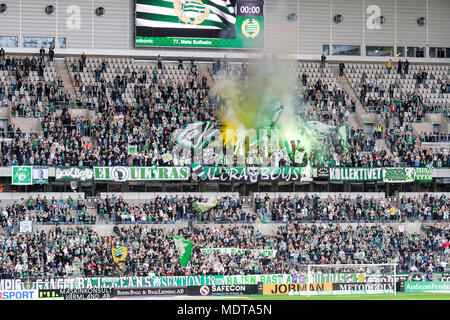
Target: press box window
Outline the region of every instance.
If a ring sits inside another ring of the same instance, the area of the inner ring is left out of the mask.
[[[59,37],[58,40],[58,47],[61,48],[65,49],[66,47],[66,38],[64,37]]]
[[[424,58],[425,56],[425,48],[423,47],[408,47],[407,50],[407,57],[411,57]]]
[[[393,51],[394,53],[393,47],[373,46],[366,46],[366,55],[369,56],[393,56]]]
[[[330,54],[329,51],[329,45],[323,45],[323,49],[322,52],[324,55],[328,55]]]
[[[405,48],[403,47],[397,47],[397,57],[404,57],[405,55]]]
[[[28,48],[41,48],[42,46],[45,48],[49,48],[51,44],[52,45],[55,46],[55,38],[53,37],[23,37],[23,47]]]
[[[332,54],[335,55],[342,55],[355,56],[359,56],[360,54],[360,46],[358,45],[333,45],[332,48]]]
[[[18,47],[18,37],[16,36],[0,36],[0,47]]]

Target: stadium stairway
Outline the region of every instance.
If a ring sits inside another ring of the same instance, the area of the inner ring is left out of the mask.
[[[61,80],[62,78],[64,84],[64,88],[70,92],[71,97],[75,98],[76,96],[76,92],[69,73],[68,67],[65,62],[64,59],[60,58],[62,59],[55,59],[55,64],[57,72],[61,77]]]
[[[384,124],[380,116],[374,113],[368,113],[363,106],[360,101],[356,93],[347,78],[345,74],[342,76],[339,75],[339,65],[329,65],[339,83],[346,93],[348,93],[350,97],[355,103],[356,107],[355,114],[350,116],[348,126],[358,128],[365,130],[365,123],[372,123],[374,129],[378,125],[382,125],[384,130]],[[385,149],[390,157],[392,151],[388,148],[384,139],[376,139],[376,145],[377,150]]]

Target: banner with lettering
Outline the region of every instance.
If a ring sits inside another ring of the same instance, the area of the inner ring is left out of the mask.
[[[349,167],[351,168],[343,167],[330,167],[329,170],[329,180],[332,181],[377,181],[382,180],[382,168],[369,168],[363,167],[359,168]]]
[[[252,183],[260,181],[313,181],[313,169],[310,167],[203,167],[203,173],[198,176],[202,179],[201,180],[221,182],[231,182],[235,181],[250,182]]]
[[[78,181],[85,181],[92,180],[93,178],[93,170],[90,168],[70,167],[68,168],[56,168],[55,171],[55,180],[58,181],[73,181],[71,180]]]
[[[118,166],[116,167],[94,167],[94,180],[103,180],[120,182],[127,181],[148,181],[150,180],[159,181],[166,180],[164,181],[175,180],[180,181],[189,179],[190,175],[190,167],[128,167]]]
[[[432,170],[428,167],[419,168],[415,168],[415,181],[432,181],[433,177],[432,174]]]
[[[201,254],[208,255],[208,256],[215,253],[225,254],[232,255],[244,255],[249,254],[252,256],[256,255],[259,256],[264,256],[268,257],[273,258],[276,256],[277,250],[271,249],[251,249],[231,248],[200,248]]]

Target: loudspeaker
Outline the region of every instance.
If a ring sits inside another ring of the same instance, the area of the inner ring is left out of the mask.
[[[105,13],[105,9],[102,7],[97,7],[95,11],[97,16],[101,16]]]
[[[337,15],[335,15],[333,19],[335,23],[339,23],[343,22],[343,16],[339,14]]]
[[[385,17],[383,16],[379,16],[381,17],[377,18],[378,23],[380,24],[384,24],[385,22]]]
[[[45,8],[45,12],[49,15],[53,13],[55,9],[53,5],[49,5]]]
[[[1,3],[3,4],[0,4],[0,13],[3,13],[7,11],[7,5],[5,3]]]

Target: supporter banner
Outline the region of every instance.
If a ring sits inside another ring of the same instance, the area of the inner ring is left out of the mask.
[[[38,291],[36,290],[1,290],[0,293],[0,300],[27,300],[34,299],[38,298]]]
[[[189,285],[200,285],[225,284],[224,276],[199,275],[193,276],[158,276],[136,277],[105,277],[67,278],[47,279],[43,280],[39,279],[33,282],[24,282],[20,279],[0,279],[0,290],[43,289],[66,289],[89,288],[133,288],[156,287],[185,287]]]
[[[272,181],[312,181],[313,174],[311,167],[203,167],[204,172],[198,176],[203,180],[222,182],[231,182],[236,181],[245,182]]]
[[[407,292],[450,292],[450,282],[439,281],[421,282],[423,281],[418,282],[414,281],[415,282],[405,282],[404,285],[404,291]]]
[[[48,167],[33,167],[32,171],[33,177],[33,184],[48,184]]]
[[[69,168],[56,168],[55,173],[55,179],[56,181],[65,180],[70,180],[83,181],[92,180],[93,176],[93,170],[90,168],[85,168],[71,167]]]
[[[333,290],[333,283],[289,283],[285,284],[263,284],[263,295],[287,295],[291,294],[295,292],[320,291],[329,291]]]
[[[108,299],[112,297],[112,288],[82,288],[78,289],[60,289],[59,294],[66,300],[89,300]]]
[[[244,255],[248,252],[250,252],[250,255],[266,256],[272,258],[276,257],[277,250],[269,249],[251,249],[229,248],[201,248],[201,253],[205,255],[209,255],[217,252],[221,254],[227,254],[232,255],[237,254]]]
[[[317,177],[320,178],[329,178],[330,172],[330,168],[326,167],[321,167],[317,168]]]
[[[329,170],[329,177],[330,181],[375,181],[382,180],[382,168],[356,168],[334,167],[330,167]]]
[[[291,283],[294,277],[288,274],[260,274],[256,275],[239,275],[223,276],[225,284],[256,284],[261,283],[265,284],[284,283]]]
[[[33,185],[32,166],[12,166],[12,179],[11,184],[14,185]]]
[[[229,295],[246,295],[259,294],[261,293],[259,289],[260,286],[256,285],[212,285],[208,286],[208,285],[202,286],[187,286],[187,296],[194,296]]]
[[[415,181],[432,181],[433,178],[431,169],[427,167],[423,167],[425,168],[415,168]]]
[[[414,168],[384,168],[383,171],[383,182],[394,183],[400,183],[413,182],[415,179],[415,172]]]
[[[157,180],[189,180],[190,168],[188,167],[122,167],[94,167],[94,180],[105,180],[121,182],[122,181],[134,181]]]

